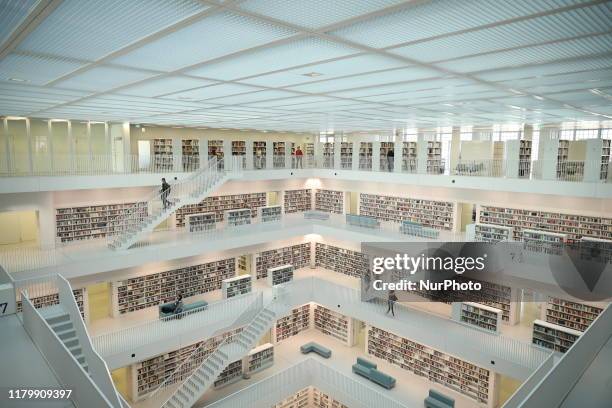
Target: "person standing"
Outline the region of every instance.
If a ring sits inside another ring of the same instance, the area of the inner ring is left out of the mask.
[[[164,209],[167,209],[169,205],[168,197],[170,193],[171,189],[170,185],[167,183],[165,178],[162,178],[161,191],[161,198]]]
[[[387,151],[387,159],[388,171],[391,172],[393,171],[394,165],[394,150],[395,149],[391,148]]]
[[[303,162],[302,164],[303,157],[303,153],[300,146],[298,146],[295,152],[296,162],[296,168],[303,168]]]
[[[296,168],[296,150],[295,148],[291,148],[291,169]]]
[[[395,293],[395,290],[390,290],[388,294],[388,299],[387,304],[388,302],[388,308],[386,314],[388,314],[391,310],[392,315],[395,316],[394,313],[394,307],[395,301],[396,303],[398,299]]]

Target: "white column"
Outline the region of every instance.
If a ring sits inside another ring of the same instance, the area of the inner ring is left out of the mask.
[[[486,126],[482,127],[474,127],[472,133],[472,140],[477,141],[491,141],[492,139],[493,134],[493,130],[491,126]]]
[[[450,149],[450,164],[449,162],[450,173],[448,173],[452,175],[454,170],[456,169],[459,161],[460,155],[460,148],[461,144],[460,135],[460,127],[456,126],[452,128],[451,144]]]
[[[424,132],[417,132],[417,174],[427,174],[428,147],[428,141]]]
[[[353,142],[352,143],[352,170],[356,171],[359,170],[359,161],[360,157],[359,153],[360,147],[360,143],[359,141],[355,141]]]
[[[249,170],[253,170],[254,166],[253,155],[253,146],[254,144],[252,140],[248,140],[245,142],[246,156],[246,169]]]
[[[2,129],[4,138],[5,148],[5,156],[7,168],[6,169],[8,172],[12,168],[11,163],[11,159],[9,139],[8,130],[8,121],[5,117],[3,120],[3,124]]]
[[[273,169],[274,153],[273,141],[269,139],[266,139],[266,169]]]
[[[69,150],[70,164],[70,169],[74,171],[75,169],[75,143],[71,125],[72,125],[71,121],[67,121],[66,123],[67,129],[67,134]]]
[[[334,168],[337,169],[341,169],[341,147],[342,143],[339,139],[335,139],[334,146]]]
[[[131,128],[129,122],[124,122],[122,125],[123,152],[123,156],[124,166],[125,170],[129,173],[133,172],[136,169],[132,168],[133,164],[136,166],[138,165],[133,163],[132,164],[131,156],[132,158],[131,151],[132,153],[131,142]]]
[[[54,150],[52,130],[52,125],[50,119],[47,122],[47,132],[48,138],[47,136],[48,148],[48,156],[50,163],[49,167],[52,172],[54,169]],[[105,122],[105,136],[108,140],[108,132],[107,125]],[[7,153],[8,151],[8,143],[7,145]],[[8,139],[8,132],[7,135],[7,141]],[[6,124],[6,119],[5,122]],[[6,125],[5,128],[6,130]]]
[[[517,288],[511,287],[510,298],[510,303],[509,320],[508,325],[515,325],[519,323],[520,317],[520,300],[521,302],[520,294],[520,290]]]
[[[33,171],[33,142],[31,132],[30,124],[30,120],[28,117],[26,120],[26,130],[28,149],[28,168],[30,173],[34,172]]]
[[[380,154],[381,142],[379,141],[376,141],[372,142],[372,170],[375,171],[380,171]]]
[[[311,241],[310,252],[310,257],[311,255],[310,262],[310,267],[313,269],[317,268],[316,267],[316,243],[315,241]]]
[[[224,165],[226,169],[228,169],[232,162],[232,147],[231,140],[225,139],[223,141],[223,153]]]
[[[182,137],[174,135],[172,137],[172,148],[173,164],[173,168],[174,172],[183,172],[182,163]]]
[[[600,178],[603,143],[603,139],[589,139],[584,141],[585,145],[584,171],[583,182],[598,182]]]
[[[200,136],[199,138],[198,136],[199,142],[199,154],[200,168],[207,168],[209,159],[208,156],[208,142],[210,138],[207,136]]]
[[[398,173],[402,171],[403,151],[403,140],[398,136],[395,141],[394,144],[394,172]]]
[[[286,140],[285,143],[285,168],[290,169],[293,167],[293,158],[294,158],[291,154],[292,145],[291,141]]]
[[[536,169],[542,179],[553,180],[557,178],[557,172],[558,154],[560,131],[560,127],[556,125],[544,125],[540,131],[540,137],[538,147],[538,166]]]

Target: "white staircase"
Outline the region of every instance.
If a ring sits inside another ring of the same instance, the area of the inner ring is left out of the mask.
[[[84,370],[86,372],[88,372],[88,366],[75,328],[73,324],[69,313],[60,305],[54,305],[54,306],[43,308],[39,310],[41,315],[49,325],[61,341],[75,358]]]
[[[165,197],[163,192],[156,191],[148,197],[133,206],[125,210],[113,222],[111,227],[115,232],[107,235],[108,246],[113,249],[127,249],[136,243],[146,234],[150,232],[179,208],[186,205],[197,204],[213,192],[228,179],[230,175],[242,169],[233,165],[235,160],[228,163],[218,162],[214,157],[208,161],[207,167],[199,170],[187,178],[180,181],[171,186],[170,193]],[[141,203],[146,201],[146,215],[143,211],[144,207]]]
[[[288,308],[283,302],[275,299],[267,306],[262,309],[249,324],[244,327],[241,333],[225,341],[213,352],[190,374],[178,371],[171,376],[178,376],[182,378],[189,375],[166,401],[162,404],[162,408],[191,408],[213,384],[222,371],[231,363],[240,359],[256,346],[259,340],[272,325]],[[175,382],[169,378],[164,383],[168,384]],[[155,395],[164,384],[155,392]],[[190,364],[184,364],[187,368]]]

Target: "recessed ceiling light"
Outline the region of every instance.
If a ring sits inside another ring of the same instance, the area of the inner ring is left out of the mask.
[[[29,80],[21,78],[11,77],[13,78],[9,78],[9,81],[24,83],[25,82],[29,82]]]
[[[536,95],[533,95],[534,98],[538,100],[544,100],[544,98],[540,96]]]
[[[312,77],[316,77],[324,75],[322,73],[314,72],[308,72],[310,73],[306,73],[302,74],[303,76]]]

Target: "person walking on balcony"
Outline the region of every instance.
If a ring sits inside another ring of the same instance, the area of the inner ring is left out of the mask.
[[[295,168],[303,168],[303,153],[300,146],[298,146],[295,152],[296,164]]]
[[[291,150],[291,169],[296,168],[296,149],[292,147]]]
[[[258,169],[262,169],[263,167],[263,158],[262,151],[259,147],[256,151],[255,162],[255,168]]]
[[[393,171],[394,167],[394,150],[395,149],[391,148],[387,151],[387,163],[388,171],[391,172]]]
[[[396,303],[398,299],[396,295],[394,290],[390,290],[388,294],[388,299],[387,304],[388,302],[388,308],[386,313],[387,315],[390,311],[394,317],[394,307],[395,301]]]
[[[165,178],[162,178],[161,191],[161,198],[164,210],[168,208],[169,204],[168,197],[171,191],[171,186],[167,183]]]

